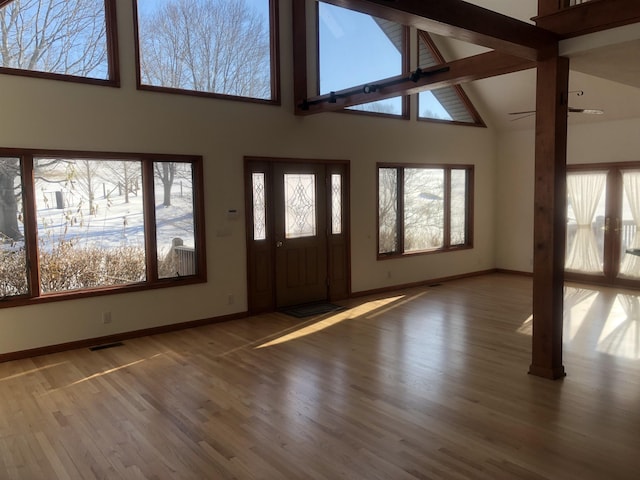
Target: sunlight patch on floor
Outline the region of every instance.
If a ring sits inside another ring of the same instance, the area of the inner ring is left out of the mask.
[[[592,308],[597,297],[597,292],[584,289],[566,288],[565,291],[564,317],[564,328],[563,333],[565,341],[571,341],[575,339],[576,335],[583,325],[584,322]]]
[[[118,371],[129,368],[135,365],[151,360],[165,354],[158,353],[148,358],[143,358],[123,365],[102,371],[82,378],[74,382],[72,382],[62,387],[57,388],[47,391],[46,394],[50,394],[62,389],[69,388],[100,377],[111,374]]]
[[[6,377],[0,378],[0,382],[9,380],[25,376],[34,373],[39,372],[58,366],[68,363],[69,362],[60,362],[32,369],[12,375]]]
[[[640,297],[633,295],[628,295],[618,294],[606,320],[597,343],[597,351],[620,357],[626,358],[634,360],[640,359]]]
[[[518,333],[531,336],[532,335],[533,321],[533,315],[530,315],[522,324],[517,330]]]
[[[344,321],[362,317],[372,318],[372,315],[368,315],[395,302],[397,302],[405,298],[405,294],[364,303],[358,306],[342,311],[336,313],[301,328],[297,330],[261,344],[255,347],[257,349],[269,347],[301,338],[312,334],[317,333]]]

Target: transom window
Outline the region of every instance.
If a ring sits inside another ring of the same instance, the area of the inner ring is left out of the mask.
[[[193,93],[203,95],[233,97],[271,102],[278,101],[277,85],[276,24],[277,0],[136,0],[139,88]]]
[[[472,237],[471,233],[472,217],[473,166],[435,165],[408,165],[378,164],[378,253],[379,257],[467,248],[472,246]]]
[[[117,51],[115,28],[115,0],[67,0],[63,1],[43,0],[13,0],[0,8],[0,73],[27,75],[96,83],[118,84]]]
[[[65,294],[127,288],[140,288],[206,280],[204,247],[201,157],[128,154],[112,154],[0,150],[0,298],[10,304]]]
[[[393,22],[318,1],[319,93],[324,94],[401,74],[408,69],[408,47],[406,27]],[[348,109],[373,113],[401,116],[406,114],[406,101],[402,96],[351,107]]]

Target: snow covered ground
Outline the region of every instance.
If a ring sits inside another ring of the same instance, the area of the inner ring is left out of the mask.
[[[102,179],[96,182],[93,211],[90,211],[88,197],[76,188],[69,188],[62,184],[52,184],[41,179],[36,179],[36,203],[39,246],[45,249],[50,249],[61,241],[72,241],[75,245],[83,247],[97,247],[103,249],[126,246],[145,247],[144,232],[143,199],[141,190],[131,192],[126,203],[124,194],[118,185]],[[193,198],[190,181],[176,178],[171,191],[171,205],[166,208],[163,204],[163,184],[157,179],[155,187],[156,197],[155,201],[156,233],[159,257],[163,256],[169,249],[174,238],[181,238],[185,246],[194,247]],[[17,243],[14,248],[24,246]],[[63,204],[58,203],[61,197]]]

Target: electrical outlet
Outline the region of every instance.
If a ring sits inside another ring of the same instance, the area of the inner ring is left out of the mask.
[[[234,304],[234,295],[232,294],[228,294],[228,304],[230,305]]]
[[[389,280],[392,276],[392,275],[391,271],[387,271],[387,277]]]
[[[112,321],[112,316],[110,311],[105,311],[107,312],[102,312],[102,323],[106,325],[106,324],[110,324]]]

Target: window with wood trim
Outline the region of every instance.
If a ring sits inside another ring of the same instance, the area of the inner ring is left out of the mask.
[[[135,154],[116,154],[0,149],[0,300],[6,305],[28,303],[48,298],[66,298],[70,295],[100,293],[206,281],[202,186],[202,157]]]
[[[138,77],[138,87],[142,89],[249,100],[271,103],[279,101],[278,85],[277,38],[277,0],[136,0],[136,10]]]
[[[117,63],[117,45],[115,0],[13,0],[0,7],[0,73],[24,75],[117,86],[119,83]]]
[[[438,121],[479,126],[486,126],[477,111],[461,86],[457,85],[422,92],[418,93],[418,120]],[[430,35],[423,31],[418,31],[418,68],[428,68],[447,63]]]
[[[472,247],[472,230],[473,166],[455,165],[413,165],[378,164],[378,257],[382,258],[399,255],[452,250]]]
[[[322,2],[318,2],[318,47],[319,51],[318,66],[319,77],[318,90],[321,95],[349,88],[358,85],[399,75],[409,70],[408,59],[408,29],[404,26],[390,21]],[[407,116],[407,97],[397,97],[349,107],[348,110],[396,116]]]

